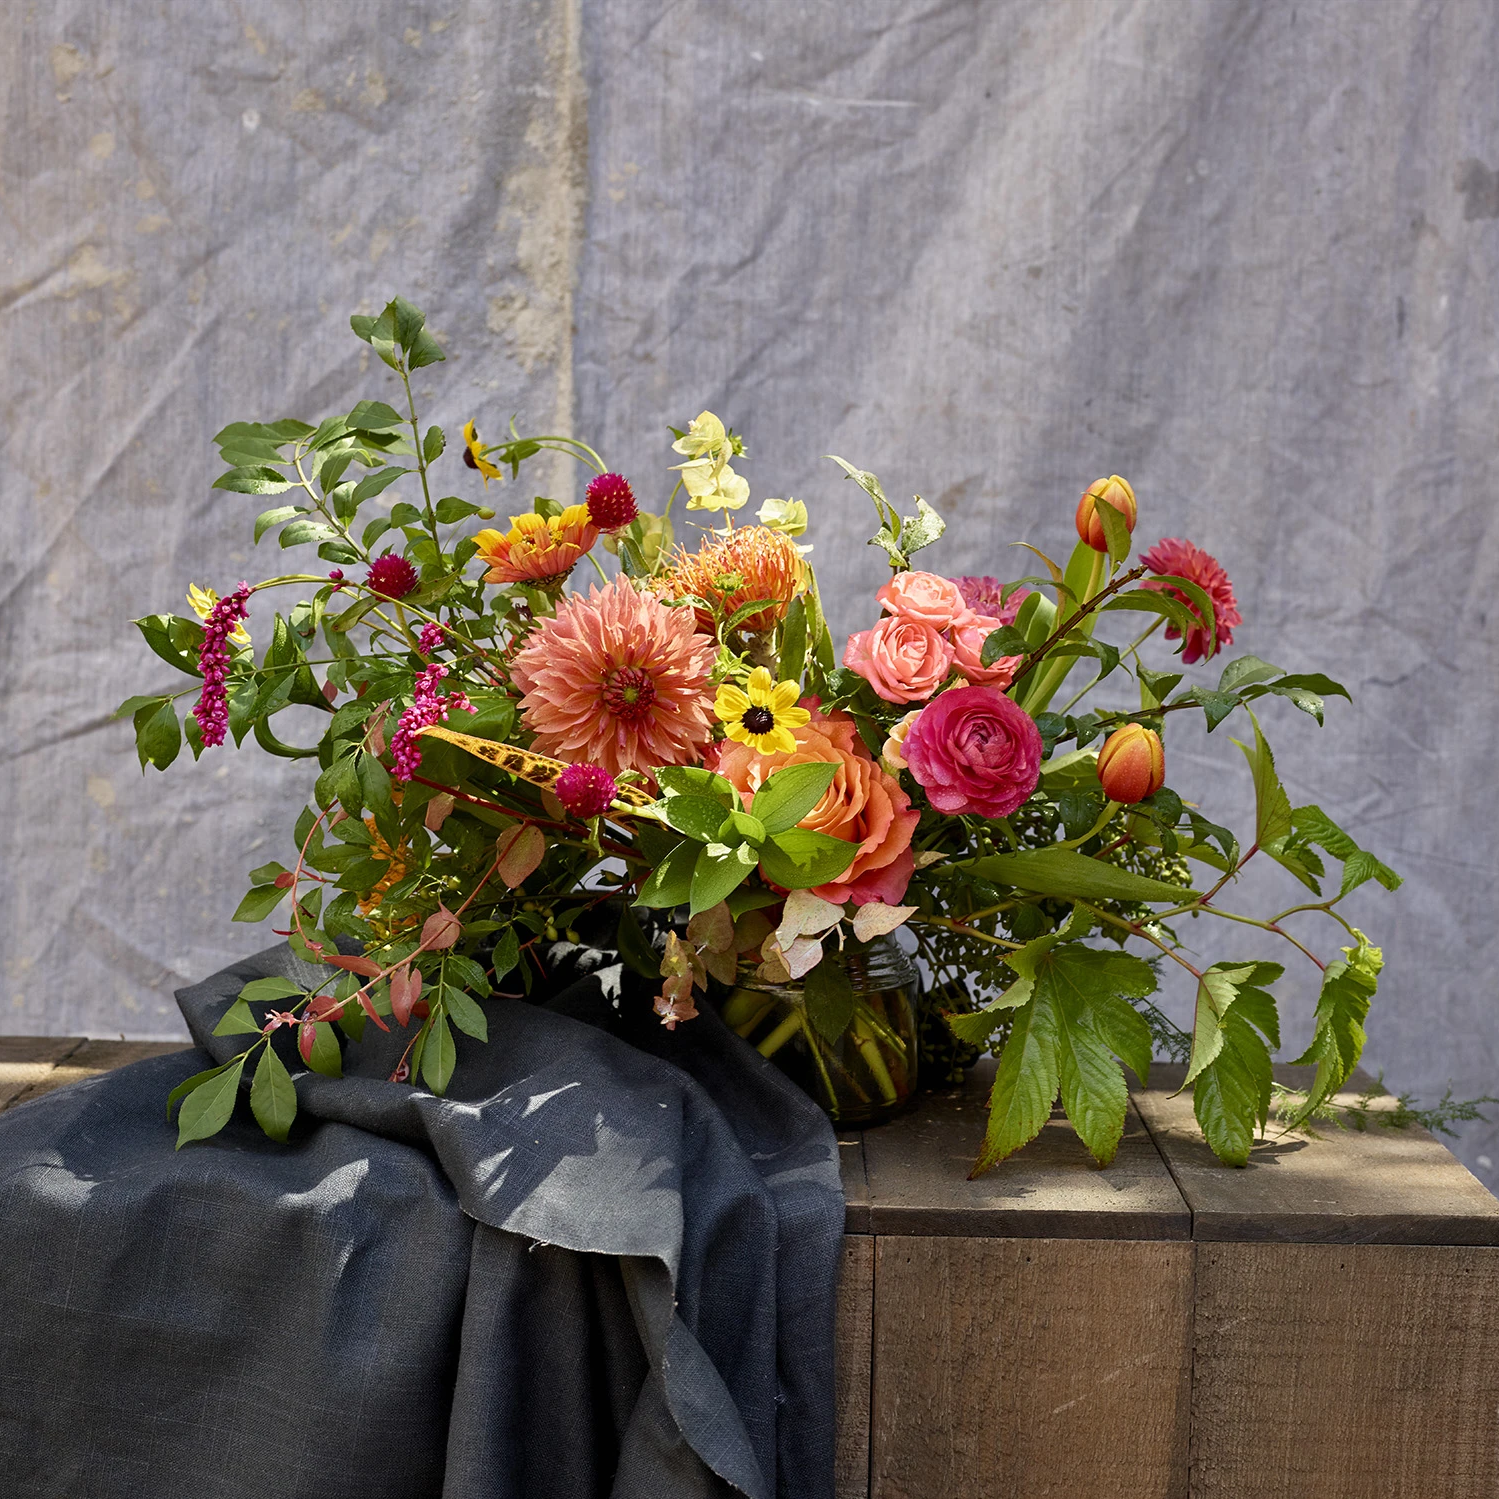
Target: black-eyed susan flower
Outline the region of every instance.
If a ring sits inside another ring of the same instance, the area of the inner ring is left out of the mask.
[[[765,667],[757,667],[750,674],[744,690],[729,682],[722,683],[717,690],[714,707],[716,716],[725,726],[727,738],[750,746],[760,754],[793,753],[797,746],[792,730],[807,725],[811,712],[797,705],[800,694],[799,684],[793,681],[776,682]]]
[[[465,445],[463,460],[466,465],[480,472],[487,486],[490,479],[503,480],[503,471],[487,459],[484,448],[479,439],[474,421],[470,420],[463,428],[463,434]]]

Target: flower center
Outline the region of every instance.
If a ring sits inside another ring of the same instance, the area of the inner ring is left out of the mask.
[[[753,734],[768,734],[775,728],[774,712],[762,706],[752,706],[743,713],[742,722],[745,729]]]
[[[604,703],[612,714],[628,721],[639,719],[648,713],[657,696],[653,680],[646,671],[633,667],[617,667],[607,675],[604,682]]]

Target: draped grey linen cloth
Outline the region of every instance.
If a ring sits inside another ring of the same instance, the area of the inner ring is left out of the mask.
[[[178,993],[198,1050],[150,1060],[43,1097],[0,1119],[0,1488],[12,1499],[275,1495],[280,1499],[583,1499],[730,1495],[822,1499],[832,1495],[832,1315],[843,1214],[833,1131],[818,1109],[709,1013],[671,1035],[630,1019],[650,1006],[616,965],[580,975],[543,1005],[504,1001],[489,1005],[490,1043],[459,1042],[459,1063],[446,1098],[387,1080],[406,1038],[368,1026],[362,1044],[346,1046],[344,1079],[298,1074],[299,1117],[288,1146],[266,1140],[242,1104],[223,1134],[176,1152],[163,1101],[175,1083],[244,1045],[210,1032],[248,978],[313,975],[283,944]]]

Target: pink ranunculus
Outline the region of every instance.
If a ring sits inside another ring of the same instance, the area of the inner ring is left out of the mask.
[[[922,700],[930,696],[947,676],[953,661],[952,646],[934,627],[894,615],[882,619],[873,629],[850,635],[842,663],[867,679],[880,697],[891,702],[902,703]]]
[[[1042,740],[1032,717],[995,687],[973,686],[947,691],[924,709],[906,736],[903,750],[910,772],[938,811],[951,814],[975,814],[990,818],[1005,818],[1025,803],[1037,786],[1042,755]]]
[[[888,614],[941,631],[968,621],[973,613],[956,584],[938,575],[926,572],[908,571],[896,575],[878,591],[876,596]]]
[[[954,652],[955,665],[970,682],[982,685],[1008,687],[1023,657],[1015,656],[998,658],[987,668],[982,663],[982,648],[989,634],[1001,627],[1002,622],[996,618],[976,614],[971,624],[954,627],[950,634]]]

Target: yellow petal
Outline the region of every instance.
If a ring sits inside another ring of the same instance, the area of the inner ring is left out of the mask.
[[[714,710],[716,715],[724,722],[739,719],[752,705],[751,700],[736,685],[725,682],[719,686],[715,697]]]
[[[789,730],[806,725],[810,720],[810,711],[799,707],[793,707],[776,712],[776,718],[778,726],[783,726]]]
[[[795,739],[788,729],[778,726],[767,733],[759,736],[758,748],[762,754],[785,753],[793,753],[797,747]]]
[[[758,748],[758,736],[752,735],[745,727],[741,719],[737,719],[731,722],[726,720],[726,738]]]
[[[794,706],[800,696],[800,685],[793,681],[783,681],[776,684],[769,704],[779,717]],[[800,722],[807,722],[804,717]]]
[[[747,688],[750,701],[756,706],[765,707],[771,706],[775,688],[775,682],[768,670],[764,667],[756,667],[751,673],[748,679]]]

